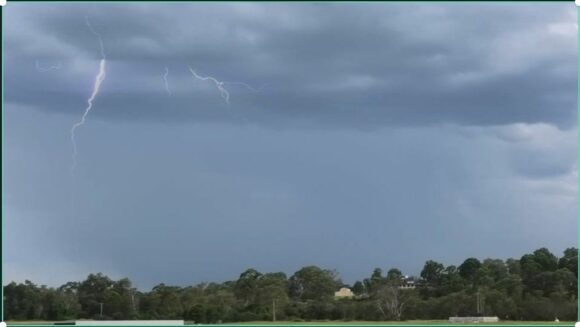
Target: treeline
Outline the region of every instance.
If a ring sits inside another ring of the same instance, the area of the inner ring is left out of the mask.
[[[220,283],[201,283],[194,286],[182,287],[159,284],[147,293],[135,289],[129,279],[125,278],[115,281],[102,274],[90,274],[85,281],[67,283],[57,288],[36,285],[29,281],[19,284],[12,282],[4,287],[4,312],[6,320],[127,319],[179,319],[199,323],[287,320],[292,321],[325,320],[363,320],[368,321],[434,319],[447,319],[451,316],[468,316],[481,315],[496,316],[504,320],[537,320],[552,321],[556,318],[571,321],[577,319],[577,270],[578,252],[576,248],[568,248],[559,259],[545,247],[516,259],[484,259],[468,258],[459,266],[447,266],[431,260],[426,262],[419,277],[403,276],[400,270],[393,268],[384,273],[377,267],[370,277],[346,286],[335,271],[312,266],[304,267],[288,278],[285,273],[261,273],[251,268],[242,273],[237,280]],[[347,298],[336,298],[333,294],[342,287],[350,287],[356,296]]]

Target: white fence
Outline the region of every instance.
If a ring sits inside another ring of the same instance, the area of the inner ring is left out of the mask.
[[[74,322],[76,326],[184,326],[184,320],[78,320]]]
[[[499,322],[499,318],[496,316],[491,317],[487,316],[489,317],[451,317],[449,318],[449,322],[454,323],[492,323]]]

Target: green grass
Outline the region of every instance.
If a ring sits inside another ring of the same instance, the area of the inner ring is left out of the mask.
[[[45,325],[53,325],[56,323],[63,323],[60,321],[6,321],[7,325],[9,326],[13,325],[24,326]]]
[[[53,325],[58,321],[6,321],[6,322],[8,326],[13,325]]]
[[[300,322],[292,321],[279,321],[275,322],[263,321],[257,321],[234,323],[226,323],[223,325],[339,325],[343,326],[354,325],[364,325],[368,326],[372,325],[379,326],[385,325],[389,326],[398,325],[423,325],[427,326],[436,325],[449,325],[453,326],[470,325],[486,326],[487,325],[497,326],[506,325],[544,325],[573,326],[575,322],[571,321],[564,322],[538,321],[501,321],[497,323],[471,323],[465,324],[451,323],[447,320],[412,320],[408,321],[383,321],[385,322],[377,321],[298,321]]]
[[[233,326],[256,325],[290,325],[313,326],[333,326],[331,325],[347,326],[351,325],[354,326],[358,325],[369,326],[394,326],[398,325],[415,326],[424,326],[443,325],[452,326],[475,325],[480,326],[523,325],[566,326],[574,326],[574,321],[558,322],[559,323],[548,321],[501,321],[497,323],[470,323],[466,324],[450,323],[446,320],[412,320],[410,321],[387,321],[383,322],[379,321],[278,321],[274,322],[268,321],[258,321],[231,323],[223,323],[222,326],[226,325]],[[41,325],[54,325],[58,321],[7,321],[8,325],[28,326]]]

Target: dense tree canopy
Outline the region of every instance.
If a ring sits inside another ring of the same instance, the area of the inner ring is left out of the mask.
[[[443,264],[436,262],[432,260],[428,260],[425,264],[423,269],[420,274],[421,278],[430,285],[437,286],[440,284],[442,275],[444,268]]]
[[[148,292],[137,291],[127,277],[116,281],[102,274],[90,274],[84,281],[67,283],[57,288],[39,286],[27,280],[23,283],[11,283],[4,286],[5,320],[128,319],[183,319],[191,322],[206,323],[269,320],[370,320],[446,319],[451,316],[474,315],[480,314],[493,315],[505,320],[576,320],[577,305],[578,253],[576,248],[567,248],[559,259],[545,247],[517,259],[511,258],[507,260],[468,258],[457,267],[428,260],[420,273],[420,278],[405,275],[397,268],[390,268],[384,277],[382,268],[375,268],[368,278],[355,282],[352,287],[355,296],[351,298],[334,298],[334,292],[344,286],[336,271],[313,266],[303,267],[288,278],[285,273],[262,273],[252,268],[242,272],[237,280],[220,283],[201,283],[193,286],[183,287],[160,284]]]

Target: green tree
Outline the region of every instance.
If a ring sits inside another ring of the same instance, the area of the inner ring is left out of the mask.
[[[564,251],[564,255],[563,257],[559,259],[558,266],[560,269],[565,268],[571,271],[577,278],[578,274],[578,249],[576,248],[568,248]]]
[[[525,291],[529,293],[533,292],[535,290],[540,290],[545,293],[551,291],[550,286],[553,274],[550,274],[558,269],[558,260],[547,248],[542,248],[533,252],[533,254],[526,254],[519,260],[521,268],[522,280],[525,287]]]
[[[29,280],[25,280],[25,283],[17,284],[13,282],[4,287],[5,307],[5,319],[32,320],[37,320],[43,318],[42,290]]]
[[[445,268],[443,264],[436,262],[432,260],[428,260],[425,264],[420,274],[421,278],[427,283],[432,286],[438,286],[441,280],[442,274]]]
[[[346,285],[339,280],[336,272],[312,266],[302,268],[289,279],[282,273],[260,273],[254,269],[247,269],[237,280],[220,283],[202,283],[184,288],[159,284],[149,291],[137,291],[126,277],[115,282],[103,274],[91,274],[84,281],[67,283],[57,288],[36,285],[30,281],[19,283],[12,282],[4,286],[4,317],[8,320],[61,320],[85,318],[124,319],[184,319],[198,323],[210,323],[271,320],[276,316],[279,320],[330,319],[351,320],[446,319],[450,316],[463,316],[476,314],[478,294],[486,315],[496,315],[505,320],[569,320],[576,319],[577,305],[577,248],[568,248],[559,260],[543,247],[516,260],[485,259],[482,263],[473,257],[465,260],[459,268],[452,265],[446,267],[434,261],[427,261],[422,272],[418,291],[399,288],[403,280],[401,270],[391,268],[384,277],[381,269],[375,269],[370,277],[354,283],[352,289],[358,296],[353,299],[336,299],[331,295],[339,288]],[[99,313],[102,304],[103,316]]]
[[[188,311],[186,315],[186,318],[191,321],[192,321],[197,324],[203,323],[207,323],[206,317],[205,314],[206,310],[203,304],[194,304]]]
[[[387,273],[386,281],[389,282],[393,283],[400,284],[401,280],[403,276],[401,271],[400,270],[396,268],[391,268]]]
[[[409,297],[408,296],[409,292],[401,289],[395,280],[390,280],[377,291],[374,297],[378,308],[384,320],[393,320],[400,321]]]
[[[103,315],[105,312],[105,300],[107,291],[113,286],[114,282],[108,277],[100,273],[96,274],[90,274],[87,279],[81,282],[78,287],[78,297],[82,312],[81,315],[86,318],[101,318],[101,304],[103,307]]]
[[[541,248],[533,252],[533,260],[538,263],[543,271],[555,271],[558,267],[558,262],[557,257],[553,254],[546,248]]]
[[[334,293],[342,283],[337,279],[336,272],[314,266],[307,266],[296,272],[290,279],[290,294],[294,299],[307,300],[320,300],[332,297]]]
[[[183,317],[183,308],[180,299],[180,288],[175,286],[168,286],[162,283],[152,288],[152,290],[142,302],[144,309],[148,311],[151,316],[155,317],[155,319],[179,319]]]
[[[516,302],[505,293],[501,291],[497,290],[490,290],[484,293],[485,302],[485,306],[484,313],[487,315],[493,315],[497,316],[502,320],[513,320],[517,317],[518,313],[517,306]]]
[[[236,297],[242,301],[244,307],[254,303],[255,298],[257,294],[257,288],[258,280],[262,274],[254,269],[250,268],[243,272],[240,276],[235,285],[234,290]]]
[[[472,285],[474,285],[480,268],[481,268],[481,263],[478,259],[474,258],[467,258],[459,267],[459,273],[462,278],[467,281]]]
[[[482,269],[486,269],[488,276],[495,282],[507,277],[508,273],[507,265],[503,260],[499,259],[494,259],[488,258],[483,261],[482,265]]]
[[[78,317],[81,311],[81,307],[78,298],[78,294],[79,282],[69,282],[59,287],[55,292],[55,295],[51,305],[53,312],[51,317],[48,318],[51,320],[61,320],[74,319]]]
[[[514,275],[521,275],[521,268],[519,260],[511,258],[510,258],[506,260],[506,267],[509,274]]]
[[[439,296],[461,291],[465,287],[465,283],[459,274],[459,271],[456,266],[452,265],[446,267],[443,271],[440,276],[440,286],[437,293]]]
[[[364,294],[365,292],[365,288],[364,284],[360,281],[356,281],[353,285],[353,286],[352,290],[354,294],[359,296]]]

